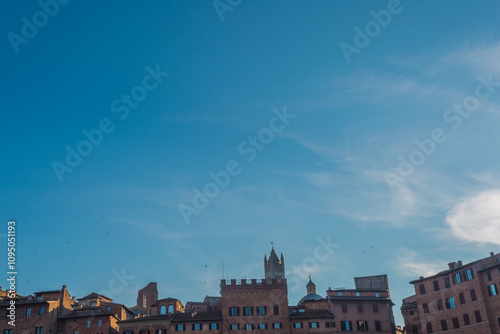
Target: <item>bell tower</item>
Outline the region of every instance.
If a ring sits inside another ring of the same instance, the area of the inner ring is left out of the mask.
[[[277,256],[274,250],[274,246],[273,246],[268,260],[265,254],[264,260],[265,278],[267,279],[278,278],[285,279],[285,275],[284,260],[282,252],[281,255],[281,259]]]

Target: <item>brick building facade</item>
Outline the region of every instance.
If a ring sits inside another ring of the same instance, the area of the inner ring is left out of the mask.
[[[487,334],[500,333],[500,297],[498,291],[500,287],[500,254],[490,253],[489,257],[465,264],[461,261],[449,263],[448,269],[428,277],[422,277],[409,283],[414,285],[415,294],[403,300],[401,309],[404,319],[407,334],[424,333],[475,333]]]

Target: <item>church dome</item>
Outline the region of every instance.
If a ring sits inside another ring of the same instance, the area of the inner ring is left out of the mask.
[[[300,306],[306,300],[319,300],[324,299],[323,297],[317,294],[313,293],[309,294],[308,294],[301,299],[298,304]]]
[[[310,279],[307,285],[306,284],[307,294],[299,301],[298,306],[300,306],[306,300],[320,300],[324,298],[316,293],[316,286],[312,281],[311,276],[309,276]]]

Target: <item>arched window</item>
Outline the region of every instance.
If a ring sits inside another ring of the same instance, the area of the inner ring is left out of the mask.
[[[167,309],[165,305],[161,305],[160,310],[160,314],[166,314]]]
[[[173,314],[174,312],[174,306],[173,305],[169,305],[168,308],[168,312],[169,314]]]

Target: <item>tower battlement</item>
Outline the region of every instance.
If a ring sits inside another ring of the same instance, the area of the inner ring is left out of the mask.
[[[226,286],[224,287],[245,286],[257,286],[280,285],[286,285],[286,279],[278,278],[274,278],[270,279],[238,279],[240,280],[234,279],[229,280],[223,279],[221,281],[221,287]]]

